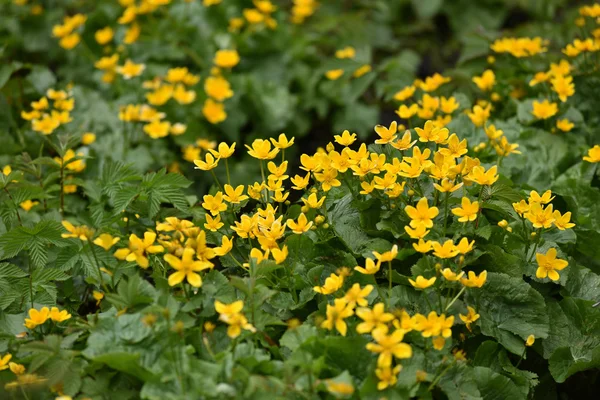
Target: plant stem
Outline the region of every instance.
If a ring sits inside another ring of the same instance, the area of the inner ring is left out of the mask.
[[[20,225],[23,226],[23,225],[20,214],[19,213],[19,207],[10,193],[6,187],[4,187],[4,190],[7,194],[9,198],[15,207],[17,215],[18,220]]]
[[[431,391],[443,376],[456,362],[456,360],[454,360],[454,361],[443,370],[442,370],[440,374],[436,376],[430,385],[427,390],[430,391]]]
[[[220,183],[217,177],[212,169],[210,171],[217,185],[222,192],[223,190],[223,188]]]
[[[446,236],[447,226],[448,206],[449,200],[449,192],[446,192],[445,195],[444,215],[444,222],[443,237],[445,237]]]
[[[392,265],[391,261],[388,261],[388,276],[389,282],[388,301],[388,307],[391,301],[392,283]]]
[[[462,294],[466,289],[466,288],[464,285],[463,287],[459,292],[445,308],[444,312],[446,312],[454,303]]]
[[[61,158],[60,179],[60,211],[62,218],[64,218],[64,155],[62,155]]]
[[[226,171],[227,181],[229,185],[231,185],[230,176],[229,168],[228,163],[228,159],[225,159],[225,163]]]
[[[88,241],[88,244],[91,250],[96,265],[100,280],[101,285],[105,291],[105,292],[109,292],[102,275],[102,272],[100,268],[100,264],[96,254],[96,252],[91,241]]]

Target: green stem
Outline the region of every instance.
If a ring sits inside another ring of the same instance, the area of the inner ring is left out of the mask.
[[[100,280],[101,285],[107,294],[109,292],[107,287],[104,281],[100,267],[100,264],[95,251],[94,246],[92,242],[88,240],[88,244],[91,250],[96,265]]]
[[[267,184],[265,177],[263,160],[260,160],[261,177],[262,177],[263,184]],[[268,202],[268,192],[266,187],[263,191],[265,206]]]
[[[525,346],[520,358],[518,362],[515,367],[517,369],[521,363],[524,358],[525,354],[526,354],[527,346]]]
[[[454,303],[462,294],[466,289],[466,288],[464,285],[461,290],[459,292],[445,308],[444,313],[451,307]]]
[[[210,171],[216,183],[221,191],[223,191],[223,188],[220,183],[216,175],[212,169]]]
[[[391,301],[392,283],[392,265],[391,261],[388,261],[388,276],[389,282],[388,301],[388,307]]]
[[[227,179],[228,184],[231,185],[230,176],[229,168],[228,163],[228,159],[225,159],[225,163]]]
[[[444,215],[444,222],[443,237],[446,237],[447,225],[448,210],[449,196],[449,192],[446,192],[445,195]]]
[[[440,374],[436,376],[430,385],[427,390],[430,391],[431,391],[447,371],[456,363],[456,358],[454,361],[443,370],[442,370]]]

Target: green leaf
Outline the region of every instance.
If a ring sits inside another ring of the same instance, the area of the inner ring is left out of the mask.
[[[484,400],[498,400],[513,399],[515,400],[527,398],[509,378],[493,371],[489,368],[485,367],[474,367],[474,375],[475,381]]]
[[[360,225],[361,216],[361,212],[353,203],[353,198],[351,194],[348,194],[339,200],[335,205],[328,215],[329,222],[336,234],[355,255],[370,255],[374,251],[384,252],[390,250],[392,246],[388,241],[380,238],[370,238]]]
[[[570,376],[577,372],[600,366],[600,309],[591,306],[595,302],[570,298],[566,298],[559,302],[548,302],[550,321],[550,330],[549,337],[543,341],[543,356],[549,359],[549,368],[552,375],[557,382],[563,382]]]
[[[475,306],[481,317],[478,323],[484,335],[496,338],[506,349],[515,354],[521,355],[524,348],[524,343],[527,337],[532,334],[537,338],[548,338],[549,326],[549,319],[543,297],[534,289],[520,278],[516,278],[505,274],[489,272],[487,281],[482,288],[474,288],[467,291],[466,302]]]
[[[410,0],[419,18],[424,19],[430,18],[434,16],[441,8],[443,4],[443,0]]]

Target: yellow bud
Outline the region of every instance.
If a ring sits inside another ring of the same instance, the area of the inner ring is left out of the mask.
[[[317,215],[319,216],[316,216],[314,222],[316,225],[320,225],[321,224],[325,221],[325,217],[321,215]]]
[[[510,227],[508,227],[505,229],[509,232],[512,232],[513,231],[512,227],[508,226]]]
[[[408,196],[411,197],[415,194],[414,190],[411,189],[407,191]]]
[[[496,60],[495,57],[490,55],[490,56],[487,57],[487,62],[490,64],[494,64]]]
[[[423,382],[427,380],[427,372],[426,372],[422,370],[417,370],[416,374],[416,378],[417,382]]]
[[[499,221],[497,225],[502,228],[504,229],[507,228],[508,224],[509,223],[505,220],[500,220],[502,221]]]
[[[530,236],[533,238],[537,236],[537,233],[536,232],[532,232]]]
[[[302,206],[301,208],[301,212],[303,213],[307,213],[309,211],[309,207],[305,205],[306,206]]]
[[[319,191],[317,189],[313,187],[313,188],[310,189],[310,192],[312,193],[316,193]]]
[[[147,314],[142,318],[142,322],[146,325],[151,327],[152,326],[156,323],[157,319],[157,316],[154,314],[149,313],[151,314]]]
[[[461,255],[459,258],[459,265],[463,264],[465,259],[464,255]]]
[[[441,263],[437,263],[435,264],[435,268],[437,271],[441,270],[442,266],[442,264]]]
[[[314,230],[313,231],[317,229],[318,228],[314,225],[310,227],[310,230]]]
[[[396,204],[391,204],[391,209],[394,209],[398,206]]]
[[[283,203],[287,206],[288,206],[292,203],[288,200],[287,200]]]
[[[175,322],[176,323],[172,326],[171,330],[176,333],[181,334],[183,333],[184,329],[184,325],[183,321],[179,320]]]
[[[325,229],[327,229],[331,226],[327,223],[326,223],[321,226]]]

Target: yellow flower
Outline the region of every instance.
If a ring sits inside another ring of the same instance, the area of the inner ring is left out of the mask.
[[[339,276],[334,273],[332,273],[329,277],[325,279],[324,285],[320,287],[318,286],[313,287],[313,290],[318,293],[325,295],[331,294],[335,292],[340,289],[343,285],[344,281],[344,276]]]
[[[416,251],[424,254],[432,250],[432,242],[430,241],[425,241],[421,238],[422,239],[419,239],[418,243],[413,243],[413,246]]]
[[[433,185],[437,190],[443,193],[447,192],[451,193],[457,190],[463,186],[463,182],[456,184],[452,181],[447,178],[444,178],[441,183],[442,184],[434,183]]]
[[[416,228],[412,228],[408,225],[407,224],[404,228],[405,230],[412,239],[421,239],[425,237],[430,231],[426,228],[424,224],[419,224]]]
[[[328,379],[325,383],[329,392],[335,395],[342,396],[348,396],[353,394],[355,390],[353,385],[345,382],[338,382]]]
[[[9,361],[11,360],[12,356],[10,353],[8,353],[1,357],[0,358],[0,371],[4,370],[9,368]]]
[[[528,211],[524,213],[524,217],[528,219],[532,224],[534,228],[550,228],[555,219],[553,215],[553,208],[552,203],[544,209],[540,203],[534,202],[531,203]]]
[[[55,322],[62,322],[71,318],[71,314],[69,313],[65,310],[60,311],[57,307],[52,307],[49,314],[49,318],[53,320]]]
[[[130,234],[128,247],[117,250],[114,254],[115,257],[120,260],[125,260],[129,262],[136,262],[141,268],[146,269],[149,265],[149,261],[146,255],[151,254],[160,253],[164,251],[164,247],[161,245],[155,245],[156,237],[156,233],[152,232],[145,232],[143,239],[134,234]]]
[[[530,193],[529,202],[530,204],[535,203],[546,204],[550,202],[555,198],[552,195],[551,189],[546,191],[540,196],[538,192],[534,190],[533,189]]]
[[[104,297],[104,293],[94,290],[92,293],[93,298],[96,300],[96,305],[99,306],[101,302]]]
[[[571,212],[566,212],[565,214],[561,215],[561,213],[557,210],[555,211],[554,211],[552,216],[555,219],[554,224],[559,230],[562,230],[569,229],[575,226],[575,224],[570,222],[571,216]]]
[[[174,286],[181,283],[185,278],[189,284],[195,287],[202,287],[202,280],[197,271],[201,271],[212,267],[212,263],[205,261],[194,260],[195,251],[190,248],[184,248],[181,259],[167,253],[164,257],[165,261],[173,268],[178,271],[169,276],[168,280],[169,286]]]
[[[592,163],[596,163],[600,162],[600,145],[595,145],[594,147],[588,150],[588,155],[583,157],[583,160]]]
[[[355,283],[345,294],[344,298],[347,302],[349,306],[354,307],[357,305],[365,308],[368,304],[368,300],[365,298],[373,291],[373,285],[367,285],[363,288],[361,288],[359,283]]]
[[[217,150],[211,149],[209,149],[210,153],[216,157],[216,159],[217,163],[219,159],[225,159],[231,157],[234,153],[236,144],[235,142],[230,146],[229,146],[224,142],[222,142],[218,144]],[[212,164],[212,162],[210,163],[207,162],[206,164]]]
[[[386,262],[391,261],[395,259],[398,253],[398,247],[397,245],[393,245],[391,250],[385,252],[381,254],[375,251],[372,252],[373,254],[379,262]]]
[[[392,360],[392,356],[399,359],[412,358],[412,348],[407,344],[402,342],[404,335],[404,330],[398,329],[388,335],[388,331],[387,327],[383,329],[375,329],[371,334],[376,343],[368,343],[366,346],[367,350],[379,354],[377,365],[380,367],[387,367],[391,366]]]
[[[471,331],[471,327],[470,326],[473,322],[477,321],[480,317],[480,315],[476,313],[475,309],[470,306],[467,306],[468,312],[466,315],[459,314],[460,319],[464,322],[468,330]]]
[[[246,195],[243,195],[244,185],[240,185],[235,188],[228,184],[224,185],[225,194],[223,197],[224,200],[232,204],[238,204],[250,198]]]
[[[371,65],[367,64],[365,64],[355,70],[352,75],[355,78],[359,78],[368,73],[372,71],[372,69]]]
[[[217,167],[219,161],[219,157],[215,158],[212,153],[206,153],[205,157],[205,161],[199,160],[194,160],[195,168],[207,171],[211,170]],[[218,156],[219,153],[214,154]]]
[[[376,368],[375,372],[377,377],[379,380],[377,387],[378,390],[384,390],[389,387],[393,387],[398,381],[398,375],[402,369],[402,365],[397,365],[392,369],[391,366]]]
[[[208,211],[214,216],[218,215],[221,212],[227,210],[227,206],[223,201],[223,193],[219,191],[214,195],[204,195],[203,200],[202,207]]]
[[[34,131],[43,133],[45,135],[49,135],[60,126],[60,121],[53,117],[48,114],[44,114],[41,119],[32,119],[32,128]]]
[[[116,67],[116,72],[123,76],[123,78],[127,80],[141,75],[145,69],[145,65],[140,63],[141,64],[135,64],[132,60],[128,59],[123,66]]]
[[[529,347],[533,345],[535,341],[535,336],[533,335],[529,335],[526,340],[526,341],[525,345]]]
[[[25,200],[27,201],[22,202],[19,204],[22,209],[26,211],[28,211],[36,205],[40,203],[39,202],[30,200]]]
[[[232,97],[234,94],[232,90],[228,81],[224,78],[220,76],[211,76],[206,79],[204,87],[206,94],[216,100],[221,102],[227,99]]]
[[[169,134],[169,132],[171,125],[168,121],[162,122],[159,120],[155,120],[147,124],[145,124],[143,128],[144,132],[149,136],[154,139],[165,137]]]
[[[429,228],[433,227],[433,220],[439,213],[439,209],[436,207],[428,207],[428,198],[424,197],[419,200],[416,207],[410,206],[406,206],[404,210],[411,220],[410,225],[411,227],[416,228],[422,226],[425,228]]]
[[[340,135],[336,135],[332,138],[336,141],[335,142],[343,146],[349,146],[356,141],[356,133],[352,133],[352,134],[347,130],[346,130]]]
[[[335,52],[335,57],[339,59],[354,58],[356,53],[356,52],[354,48],[350,46],[343,47],[345,48],[340,49]]]
[[[184,86],[180,84],[177,84],[173,92],[172,96],[178,103],[183,105],[192,103],[196,97],[196,92],[192,90],[186,90]],[[208,115],[214,116],[220,114],[212,108],[215,108],[211,102],[210,107],[205,111],[203,107],[203,115],[208,119],[209,119]],[[210,98],[206,100],[211,100]],[[212,102],[215,104],[220,104],[216,103]],[[206,107],[206,102],[204,106]],[[225,120],[226,113],[224,118]]]
[[[480,166],[474,166],[470,173],[466,176],[469,180],[474,182],[480,185],[486,185],[490,186],[494,184],[498,180],[499,176],[497,173],[497,166],[495,165],[485,172],[485,168]]]
[[[240,59],[238,52],[235,50],[229,50],[223,49],[217,51],[213,61],[215,65],[221,68],[233,68],[239,63]]]
[[[484,91],[488,91],[492,89],[496,82],[495,75],[493,71],[488,69],[483,73],[481,77],[476,76],[472,78],[473,82],[477,85],[480,90]]]
[[[474,240],[470,242],[469,241],[466,237],[463,237],[455,247],[456,250],[458,250],[459,254],[466,254],[471,251],[472,251],[475,240]]]
[[[461,201],[461,207],[454,208],[450,211],[455,215],[459,217],[458,220],[460,222],[467,222],[474,221],[477,217],[479,210],[479,204],[477,201],[471,202],[469,198],[463,197]]]
[[[95,142],[96,140],[96,136],[94,133],[90,132],[87,132],[82,135],[82,144],[85,145],[89,145]]]
[[[114,237],[111,235],[107,233],[102,233],[95,239],[93,243],[103,248],[107,251],[115,244],[120,241],[120,237]]]
[[[242,329],[248,330],[254,333],[256,330],[247,320],[241,312],[243,308],[243,302],[239,300],[229,304],[225,304],[215,300],[215,308],[219,314],[219,319],[229,325],[227,333],[230,338],[234,339],[240,335]]]
[[[341,186],[341,182],[337,179],[338,173],[335,169],[331,168],[327,168],[320,172],[315,172],[314,176],[317,181],[321,183],[321,187],[323,191],[327,192],[333,187],[337,187]]]
[[[559,98],[562,102],[566,101],[568,97],[575,95],[575,87],[573,81],[572,83],[573,78],[571,76],[557,75],[551,81],[553,91],[556,92]]]
[[[330,80],[336,80],[340,78],[344,73],[344,70],[342,69],[332,69],[334,70],[330,70],[326,71],[325,76]]]
[[[560,271],[568,266],[568,261],[557,258],[557,252],[555,248],[550,248],[546,254],[536,253],[536,259],[538,266],[536,273],[536,277],[542,279],[548,277],[553,281],[557,281],[561,278],[557,271]]]
[[[387,323],[391,322],[395,318],[393,314],[384,312],[384,303],[378,303],[373,306],[372,310],[368,308],[363,307],[356,309],[356,315],[364,321],[360,323],[356,326],[357,333],[363,334],[372,332],[375,329],[385,329]]]
[[[491,109],[491,105],[487,105],[485,108],[479,105],[475,105],[472,110],[467,113],[467,115],[475,126],[480,127],[484,126],[488,119],[490,115]]]
[[[534,100],[532,104],[533,108],[532,113],[536,118],[541,119],[547,119],[555,115],[558,111],[558,107],[556,103],[550,102],[546,99],[541,102]]]
[[[104,45],[111,41],[112,40],[114,36],[114,32],[112,28],[107,26],[108,27],[106,27],[95,32],[95,39],[100,45]]]
[[[400,101],[404,101],[413,96],[414,93],[416,89],[416,87],[411,85],[411,86],[404,87],[404,88],[394,94],[394,100]]]
[[[429,279],[427,279],[422,276],[417,276],[416,281],[409,278],[408,280],[412,286],[418,289],[425,289],[433,285],[435,282],[437,278],[433,277]]]
[[[50,311],[48,307],[44,307],[39,311],[33,307],[29,311],[29,318],[25,319],[25,326],[29,329],[35,329],[38,325],[42,325],[49,319],[50,315]]]
[[[308,220],[305,214],[301,212],[296,223],[293,219],[287,219],[287,225],[293,232],[297,234],[301,234],[307,232],[313,225],[312,221],[308,222]]]
[[[275,248],[271,249],[271,254],[276,263],[276,264],[280,264],[284,262],[286,259],[289,253],[288,248],[285,244],[281,249],[277,248]]]
[[[213,218],[210,214],[205,214],[206,222],[204,225],[204,228],[213,232],[215,232],[225,225],[221,221],[221,219],[219,214],[217,214],[217,216]]]
[[[449,268],[441,269],[441,273],[444,278],[449,281],[457,281],[465,274],[462,270],[458,275]]]
[[[321,328],[324,328],[330,330],[336,329],[342,336],[346,336],[347,330],[347,325],[343,319],[348,318],[354,314],[353,307],[346,303],[345,299],[341,298],[333,300],[335,305],[327,304],[327,308],[326,313],[327,319],[321,323]]]
[[[83,241],[86,241],[94,235],[94,230],[84,225],[80,226],[75,226],[66,220],[62,222],[63,227],[70,233],[63,233],[61,238],[78,238]]]
[[[556,127],[560,130],[564,132],[568,132],[572,130],[575,125],[567,119],[566,118],[564,119],[557,120],[556,125]]]
[[[366,258],[365,263],[366,261],[365,268],[363,268],[359,266],[354,267],[354,271],[355,270],[363,274],[369,275],[373,275],[379,271],[381,265],[381,261],[377,260],[377,262],[376,262],[372,259]]]
[[[77,33],[71,33],[71,34],[64,37],[60,39],[59,44],[61,47],[67,50],[71,50],[79,44],[81,40],[81,36]]]
[[[474,288],[480,288],[485,284],[487,277],[487,271],[482,271],[478,277],[473,271],[469,271],[468,274],[468,278],[463,278],[462,277],[461,282],[464,286]]]
[[[294,143],[295,138],[293,136],[289,141],[285,133],[281,133],[278,138],[278,140],[273,139],[275,138],[270,138],[270,140],[275,147],[281,150],[291,147]]]
[[[451,78],[445,77],[438,73],[436,73],[430,77],[426,77],[424,81],[419,83],[419,87],[426,92],[431,92],[436,90],[442,85],[446,83],[451,81]]]
[[[10,362],[9,365],[10,370],[16,375],[21,375],[25,373],[26,369],[24,365],[15,363],[14,362]],[[5,369],[5,368],[0,367],[0,370]],[[0,362],[1,364],[1,360]]]
[[[204,103],[202,110],[204,117],[212,124],[217,124],[225,120],[227,117],[223,104],[216,102],[211,98],[207,98]]]
[[[393,121],[388,129],[384,126],[380,125],[375,126],[374,130],[380,138],[376,140],[375,139],[375,143],[380,144],[387,144],[393,142],[397,138],[397,134],[396,136],[398,126],[396,121]]]
[[[274,158],[279,153],[280,149],[276,147],[271,150],[271,142],[268,140],[259,139],[255,139],[252,144],[252,146],[245,145],[248,150],[248,154],[253,157],[262,160],[269,160]]]

